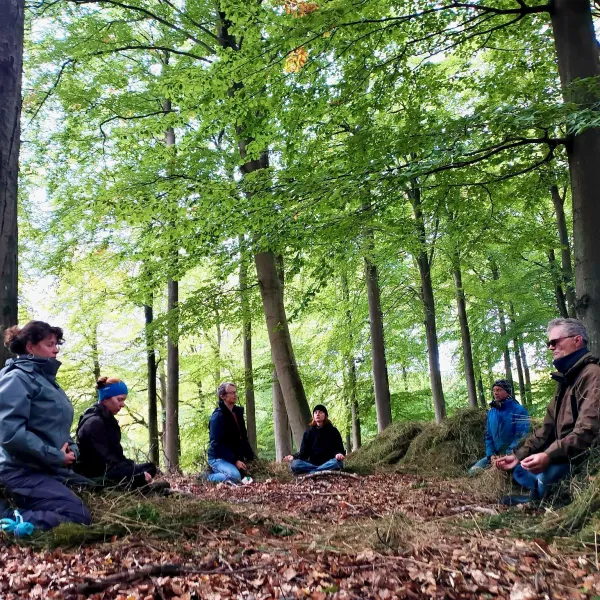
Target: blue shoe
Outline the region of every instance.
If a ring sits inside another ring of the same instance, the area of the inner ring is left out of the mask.
[[[530,495],[504,495],[499,501],[500,504],[508,506],[514,506],[524,504],[528,504],[533,502],[536,500]]]
[[[33,524],[24,521],[18,510],[14,510],[15,519],[6,518],[0,519],[0,528],[8,533],[13,533],[17,537],[29,537],[33,532],[34,528]]]

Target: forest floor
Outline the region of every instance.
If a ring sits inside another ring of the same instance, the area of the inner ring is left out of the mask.
[[[155,519],[145,530],[126,525],[132,517],[111,517],[130,533],[108,537],[108,541],[85,542],[75,548],[55,547],[61,538],[40,538],[29,543],[0,537],[0,598],[99,598],[126,600],[149,599],[190,599],[343,598],[506,598],[511,600],[600,598],[600,575],[596,548],[576,544],[573,539],[545,540],[516,534],[510,523],[539,520],[539,511],[502,508],[480,491],[478,479],[424,479],[406,474],[382,474],[359,477],[333,475],[285,482],[274,479],[235,488],[204,483],[186,477],[170,480],[181,496],[155,500],[156,511],[180,502],[181,515],[200,503],[221,508],[225,517],[217,521],[190,522],[174,536],[167,517]],[[138,516],[149,512],[142,498],[135,504]]]

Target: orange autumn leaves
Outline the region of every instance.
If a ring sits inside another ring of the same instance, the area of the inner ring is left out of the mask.
[[[281,0],[276,3],[284,7],[286,14],[291,15],[295,18],[299,17],[303,17],[319,9],[319,5],[314,2],[303,0]],[[284,68],[284,72],[289,73],[297,73],[302,69],[306,62],[308,57],[308,51],[302,46],[291,51],[285,59]]]

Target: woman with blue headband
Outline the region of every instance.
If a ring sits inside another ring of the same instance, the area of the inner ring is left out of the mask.
[[[80,418],[77,430],[77,434],[80,456],[76,468],[79,473],[90,478],[102,478],[105,484],[123,485],[129,488],[141,487],[151,483],[157,471],[156,465],[152,463],[137,464],[132,460],[125,457],[121,443],[121,430],[115,415],[123,408],[129,390],[121,379],[102,377],[96,382],[98,400],[95,405],[87,409]]]

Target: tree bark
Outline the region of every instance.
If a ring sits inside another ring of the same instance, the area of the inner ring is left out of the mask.
[[[561,247],[562,285],[566,296],[566,300],[568,304],[568,313],[569,317],[576,318],[576,313],[575,307],[576,303],[575,290],[573,284],[573,275],[570,243],[566,221],[564,210],[564,197],[561,197],[557,185],[551,186],[551,193],[556,215],[558,234]]]
[[[20,145],[20,127],[24,24],[24,0],[3,0],[0,4],[0,216],[0,366],[4,366],[5,361],[11,354],[1,341],[4,337],[4,330],[18,323],[18,226],[17,222],[19,157]]]
[[[520,344],[520,337],[516,330],[516,323],[514,307],[511,301],[509,305],[510,314],[509,315],[513,336],[512,340],[513,342],[513,349],[518,376],[520,399],[521,403],[525,405],[527,401],[526,396],[526,390],[523,369],[519,348]]]
[[[587,329],[590,349],[597,355],[600,350],[600,260],[598,256],[598,233],[600,229],[600,207],[597,196],[600,185],[600,170],[597,165],[600,154],[600,128],[594,127],[571,137],[567,146],[573,204],[573,226],[576,291],[576,308],[578,316],[584,323]],[[600,99],[596,86],[578,86],[575,80],[596,77],[600,74],[597,42],[595,36],[589,0],[553,0],[551,4],[551,18],[555,41],[559,72],[565,101],[576,104],[582,108],[589,108]]]
[[[93,367],[94,375],[96,382],[101,376],[101,372],[99,356],[98,347],[97,324],[93,322],[91,334],[92,336],[91,344]]]
[[[294,356],[283,299],[283,290],[278,273],[275,255],[271,252],[263,252],[255,255],[256,270],[261,294],[273,361],[281,388],[295,444],[299,448],[305,430],[310,420],[311,413]]]
[[[179,360],[178,343],[179,339],[178,298],[178,280],[168,280],[168,297],[169,331],[167,341],[167,389],[166,412],[166,443],[165,452],[167,468],[170,472],[179,472],[179,464],[180,435],[179,430]]]
[[[427,240],[421,202],[421,191],[419,187],[413,185],[409,192],[415,218],[415,223],[420,244],[420,249],[416,259],[421,281],[421,298],[423,303],[428,353],[430,380],[435,418],[437,423],[441,423],[446,416],[446,409],[441,377],[441,372],[439,360],[439,347],[437,335],[434,294],[431,279],[431,268],[426,245]]]
[[[505,378],[512,383],[513,382],[512,371],[512,367],[508,342],[505,314],[501,301],[497,301],[497,306],[499,321],[500,332],[504,346],[503,354],[505,371]],[[497,282],[500,278],[498,268],[494,260],[491,260],[490,265],[493,279]]]
[[[272,375],[272,390],[273,412],[274,432],[276,456],[276,461],[281,461],[284,457],[292,453],[292,436],[285,403],[280,384],[275,369]],[[298,449],[301,447],[297,444]]]
[[[364,262],[369,311],[369,317],[371,340],[372,367],[378,430],[380,432],[390,425],[392,420],[390,394],[385,348],[383,321],[380,298],[380,292],[377,269],[376,265],[366,256]]]
[[[477,407],[477,398],[471,339],[466,307],[466,302],[462,280],[462,276],[459,255],[455,252],[454,259],[454,271],[453,271],[457,303],[457,308],[459,319],[463,352],[463,358],[469,405],[473,407]]]
[[[524,344],[520,341],[519,345],[519,349],[521,357],[521,361],[523,366],[525,381],[525,405],[529,406],[532,402],[531,389],[531,381],[529,368],[525,351]]]
[[[254,451],[257,451],[256,415],[252,357],[252,329],[251,316],[248,295],[248,269],[247,254],[245,250],[245,244],[243,236],[239,235],[239,242],[240,257],[239,272],[239,277],[240,299],[242,318],[242,329],[244,369],[245,403],[248,437],[250,443]]]
[[[480,405],[483,409],[487,407],[485,392],[482,379],[481,370],[480,370],[478,375],[477,382],[478,390]]]
[[[560,277],[558,277],[558,270],[556,260],[555,252],[553,248],[549,249],[547,254],[549,262],[551,275],[554,282],[555,292],[555,296],[559,313],[564,319],[569,317],[565,296]]]
[[[147,364],[147,382],[148,414],[149,442],[149,460],[158,466],[160,459],[159,446],[158,419],[157,398],[157,372],[155,348],[154,335],[152,330],[153,316],[153,308],[152,304],[144,304],[145,328],[145,333]]]

